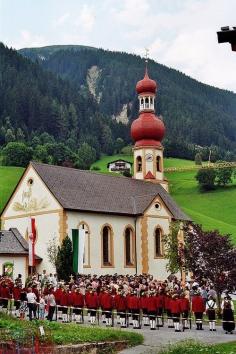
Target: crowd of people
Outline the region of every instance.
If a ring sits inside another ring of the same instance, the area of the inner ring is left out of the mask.
[[[0,277],[0,307],[2,311],[6,311],[22,319],[28,314],[30,320],[35,319],[68,322],[83,323],[87,317],[91,325],[97,324],[101,320],[108,326],[113,326],[115,315],[117,324],[124,328],[132,325],[134,329],[139,329],[142,325],[150,326],[151,331],[164,326],[164,319],[167,319],[167,328],[173,328],[177,332],[191,328],[191,318],[193,313],[197,330],[203,330],[203,317],[206,313],[210,331],[216,331],[217,295],[213,284],[208,283],[200,284],[194,280],[183,284],[174,275],[163,281],[158,281],[150,275],[107,275],[103,276],[89,275],[79,275],[74,279],[73,275],[68,283],[58,282],[56,274],[49,274],[44,271],[42,275],[32,275],[26,280],[26,284],[22,284],[22,278],[20,273],[15,281],[5,276]],[[235,327],[234,314],[234,303],[227,293],[221,303],[222,325],[226,333],[232,333]]]

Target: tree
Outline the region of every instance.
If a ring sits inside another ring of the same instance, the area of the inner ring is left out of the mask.
[[[184,229],[185,233],[185,242],[184,255],[186,268],[193,273],[197,280],[201,282],[207,280],[213,283],[217,292],[218,298],[218,305],[220,302],[222,291],[228,289],[229,291],[236,282],[236,249],[233,245],[231,240],[230,235],[221,235],[218,230],[207,231],[203,231],[200,225],[191,224],[189,225],[185,225]]]
[[[166,265],[167,271],[168,271],[172,273],[176,273],[180,270],[181,266],[181,260],[180,256],[178,238],[178,234],[180,227],[180,223],[178,222],[172,222],[170,225],[169,234],[165,235],[163,239],[165,252],[164,251],[165,256],[168,260],[167,267]]]
[[[222,186],[224,186],[228,184],[232,183],[233,169],[234,168],[226,167],[224,168],[218,168],[216,171],[216,181],[217,185]],[[216,161],[219,163],[224,163],[224,161]]]
[[[25,139],[25,135],[22,129],[20,128],[18,128],[16,132],[16,140],[19,142],[23,142]]]
[[[19,142],[11,142],[7,144],[7,146],[2,150],[3,156],[4,164],[8,166],[19,166],[23,167],[27,166],[30,160],[32,159],[33,151],[31,147],[29,147],[23,143]]]
[[[125,144],[124,140],[121,138],[117,138],[114,145],[115,151],[116,153],[120,153]]]
[[[201,189],[207,191],[207,190],[211,190],[215,188],[216,171],[212,168],[206,168],[202,169],[199,169],[196,176],[195,177],[198,182]]]
[[[47,147],[46,145],[37,145],[34,150],[33,159],[40,162],[44,163],[48,163],[52,162],[52,156],[50,156],[48,152]]]
[[[77,167],[81,169],[86,170],[90,169],[91,164],[96,161],[96,153],[95,149],[90,146],[89,144],[85,143],[84,142],[78,150],[76,165]]]
[[[58,250],[55,263],[58,276],[60,280],[68,281],[70,278],[70,274],[74,274],[73,269],[73,258],[72,243],[69,237],[67,235],[63,240],[61,246],[58,247]]]
[[[56,240],[56,239],[55,235],[48,243],[47,248],[47,253],[49,262],[50,262],[55,269],[56,269],[57,259],[58,252],[58,248]]]
[[[6,143],[7,143],[15,141],[16,138],[14,133],[12,129],[9,128],[9,130],[8,128],[5,135],[5,139]]]
[[[101,137],[102,151],[107,154],[110,155],[112,154],[114,150],[114,146],[112,133],[110,127],[106,125],[105,124],[102,128]]]
[[[202,165],[202,158],[200,153],[196,153],[195,158],[195,164],[198,165]]]

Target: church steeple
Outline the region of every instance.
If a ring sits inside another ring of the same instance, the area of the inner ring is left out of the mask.
[[[168,191],[168,186],[167,182],[164,178],[163,155],[163,148],[161,142],[165,133],[165,127],[163,122],[159,117],[155,115],[155,98],[157,89],[157,85],[155,81],[149,78],[147,66],[146,66],[144,78],[137,83],[136,90],[138,94],[139,104],[139,117],[135,120],[133,122],[131,126],[131,135],[135,143],[134,150],[134,178],[147,180],[161,184]]]

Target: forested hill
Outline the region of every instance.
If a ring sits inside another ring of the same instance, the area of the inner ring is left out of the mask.
[[[127,136],[126,127],[99,113],[98,103],[86,88],[83,90],[77,88],[68,80],[64,80],[53,73],[45,70],[42,66],[24,57],[14,50],[8,48],[0,42],[0,158],[2,149],[10,142],[22,142],[34,149],[36,147],[40,150],[45,144],[49,144],[53,145],[54,154],[60,154],[59,148],[56,144],[61,143],[67,146],[70,150],[70,156],[65,156],[71,161],[77,159],[72,156],[72,152],[76,153],[80,145],[85,141],[95,148],[98,156],[101,150],[112,153],[114,151],[108,151],[109,144],[118,137],[123,137],[122,132]],[[44,150],[44,155],[50,155],[49,150],[53,148]],[[41,159],[42,154],[38,157],[34,155],[35,159]],[[51,162],[46,159],[42,159],[46,162]]]
[[[188,143],[204,146],[216,145],[223,151],[236,151],[236,94],[203,84],[187,76],[182,73],[150,60],[149,65],[149,76],[158,82],[157,112],[163,116],[167,130],[166,144],[172,141],[172,150],[175,142],[179,142],[175,149],[181,149],[181,145]],[[124,123],[129,122],[137,116],[137,99],[135,91],[136,82],[144,76],[144,61],[138,56],[129,54],[79,46],[53,46],[41,48],[24,49],[19,52],[41,63],[42,67],[55,73],[68,80],[79,90],[89,89],[97,102],[101,113],[114,118]]]

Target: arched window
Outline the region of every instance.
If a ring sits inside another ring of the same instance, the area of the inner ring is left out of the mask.
[[[142,170],[142,157],[140,156],[139,155],[136,159],[136,170],[137,172],[141,172]]]
[[[84,268],[92,266],[90,264],[90,232],[89,227],[87,223],[83,221],[82,220],[79,224],[78,229],[81,230],[85,230],[85,239],[84,252],[83,263]]]
[[[134,236],[134,232],[132,228],[130,227],[126,227],[124,234],[124,252],[125,266],[134,266],[135,253]]]
[[[149,99],[147,96],[145,99],[145,108],[149,108]]]
[[[162,233],[161,229],[157,227],[155,230],[154,235],[154,257],[162,257],[163,255],[163,246],[162,237]]]
[[[161,158],[162,157],[158,156],[156,158],[156,170],[159,172],[161,172]]]
[[[102,229],[102,265],[105,266],[112,266],[113,264],[113,243],[112,230],[110,226],[105,225]]]

